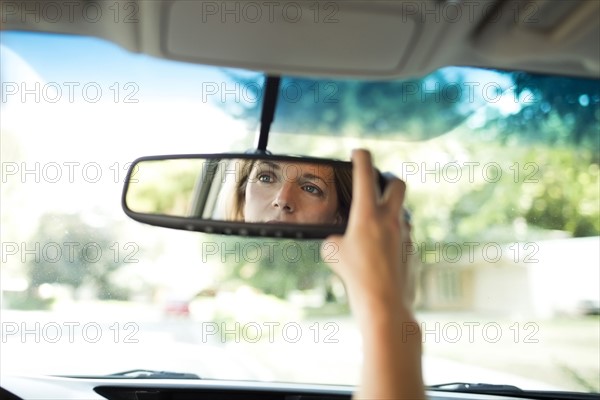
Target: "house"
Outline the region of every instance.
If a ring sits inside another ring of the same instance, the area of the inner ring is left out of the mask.
[[[597,313],[600,306],[600,237],[569,238],[513,243],[501,245],[488,243],[457,251],[441,246],[435,263],[421,263],[419,307],[425,310],[449,310],[482,312],[513,316],[518,309],[518,315],[543,318],[564,314]]]

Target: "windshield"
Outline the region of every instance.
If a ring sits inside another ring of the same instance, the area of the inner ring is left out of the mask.
[[[0,370],[4,373],[51,374],[109,374],[138,368],[194,373],[203,378],[358,384],[362,346],[342,285],[325,264],[336,260],[333,247],[323,260],[318,253],[322,242],[230,237],[178,231],[143,225],[125,217],[119,201],[129,162],[144,155],[244,151],[252,147],[258,126],[264,78],[260,73],[172,62],[129,53],[107,42],[89,38],[1,32],[2,245]],[[370,148],[379,170],[392,172],[406,181],[416,246],[408,250],[418,267],[417,315],[423,331],[425,384],[460,381],[508,384],[527,389],[600,390],[600,255],[599,171],[600,89],[597,81],[468,68],[446,68],[423,77],[400,81],[370,81],[284,78],[269,144],[269,151],[348,160],[353,147]]]

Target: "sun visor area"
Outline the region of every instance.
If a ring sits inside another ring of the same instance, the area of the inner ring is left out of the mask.
[[[598,41],[600,30],[598,23],[600,16],[600,1],[594,0],[553,1],[539,0],[533,1],[517,0],[510,0],[503,3],[481,26],[476,35],[474,42],[476,51],[485,58],[494,62],[513,66],[519,64],[541,70],[550,70],[556,73],[572,74],[574,71],[584,75],[596,76],[600,71],[600,48]]]
[[[385,6],[373,7],[364,2],[293,2],[289,1],[269,2],[203,2],[182,0],[169,3],[169,12],[165,22],[162,51],[170,57],[209,64],[216,64],[290,74],[319,73],[338,75],[376,73],[380,75],[397,71],[409,55],[412,48],[410,44],[417,42],[417,23],[402,13],[401,8],[389,3]]]

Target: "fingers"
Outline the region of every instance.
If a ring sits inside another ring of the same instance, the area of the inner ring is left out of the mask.
[[[372,210],[376,205],[378,193],[374,177],[374,171],[371,159],[371,155],[369,151],[362,149],[357,149],[352,152],[353,170],[353,191],[352,196],[355,206],[352,208],[357,210],[361,209]]]
[[[391,216],[397,218],[401,216],[403,219],[403,213],[402,213],[405,194],[406,189],[406,185],[401,179],[395,178],[387,182],[385,191],[382,198],[382,202],[387,208]]]

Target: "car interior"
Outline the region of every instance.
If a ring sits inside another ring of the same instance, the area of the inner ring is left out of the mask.
[[[599,399],[600,383],[600,2],[596,0],[299,0],[295,1],[115,0],[2,0],[0,7],[0,58],[2,163],[0,305],[0,399],[259,399],[302,400],[350,399],[358,386],[362,346],[343,285],[326,265],[336,261],[336,248],[320,247],[329,235],[345,233],[351,201],[353,148],[367,148],[372,152],[381,192],[394,176],[408,184],[404,216],[412,225],[414,245],[403,250],[414,261],[417,273],[414,309],[423,332],[425,392],[430,399]],[[266,194],[273,182],[292,182],[306,205],[306,213],[273,214]],[[333,197],[343,206],[333,211],[325,202]]]

